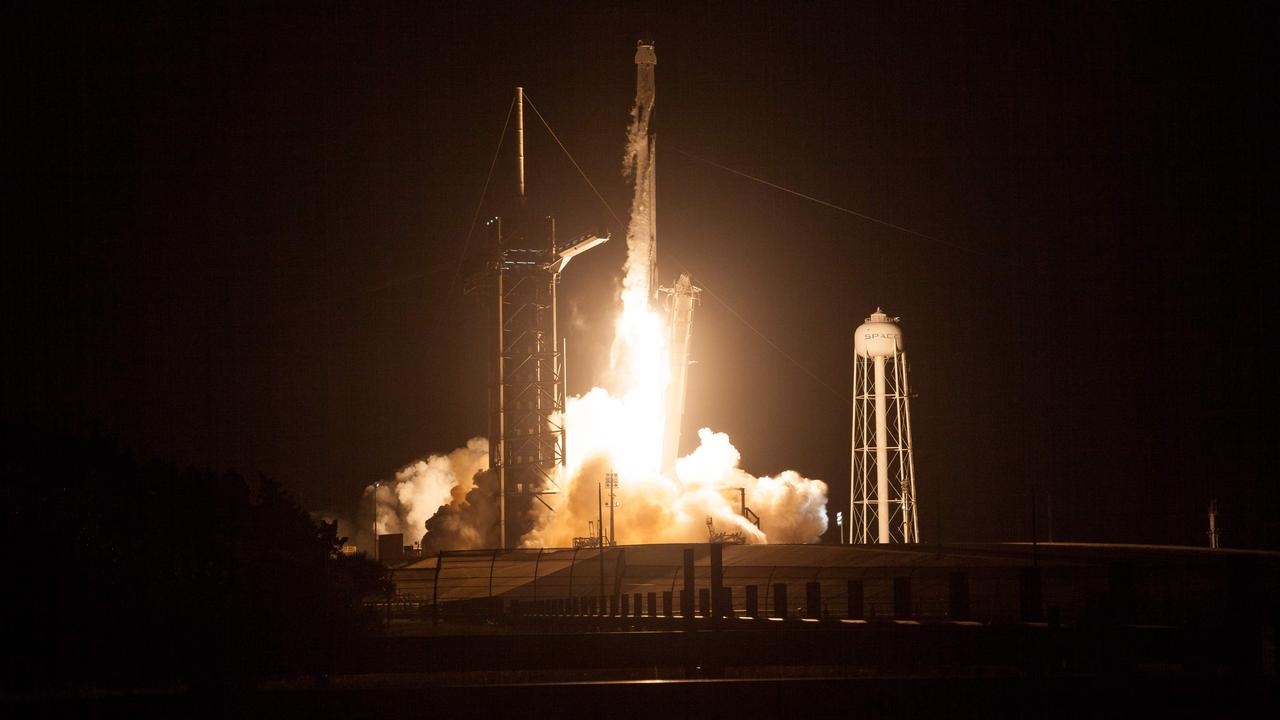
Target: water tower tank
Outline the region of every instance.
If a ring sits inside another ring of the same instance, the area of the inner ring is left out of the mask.
[[[901,329],[878,307],[855,332],[854,352],[861,358],[890,357],[903,351],[903,337]]]

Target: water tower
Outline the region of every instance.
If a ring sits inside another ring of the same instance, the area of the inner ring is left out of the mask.
[[[850,516],[852,528],[848,541],[861,544],[916,543],[919,539],[916,493],[911,444],[908,373],[902,332],[896,323],[900,318],[891,318],[878,308],[855,332]]]

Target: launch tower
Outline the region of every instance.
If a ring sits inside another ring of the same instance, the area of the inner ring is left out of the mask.
[[[498,545],[506,549],[521,533],[508,531],[513,513],[522,516],[514,525],[518,530],[528,505],[536,500],[551,508],[541,496],[556,494],[564,472],[566,435],[564,422],[566,391],[565,347],[557,323],[557,289],[561,272],[573,257],[608,240],[590,233],[563,244],[557,242],[554,218],[531,222],[525,208],[523,88],[516,88],[517,148],[520,210],[513,227],[504,232],[502,217],[493,217],[486,223],[492,242],[480,270],[469,277],[464,291],[485,301],[488,329],[489,383],[488,406],[491,470],[497,475]]]

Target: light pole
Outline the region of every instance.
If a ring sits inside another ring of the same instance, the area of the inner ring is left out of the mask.
[[[843,512],[836,512],[836,521],[837,523],[840,541],[840,544],[844,544],[843,521]]]
[[[379,561],[377,522],[377,494],[381,484],[379,480],[373,484],[373,491],[371,495],[373,516],[372,523],[372,540],[373,550],[372,554],[375,561]]]
[[[606,474],[606,484],[610,491],[610,498],[609,502],[610,510],[610,545],[616,545],[616,537],[614,521],[614,509],[617,504],[615,498],[615,491],[618,486],[618,476],[616,472],[610,472]]]

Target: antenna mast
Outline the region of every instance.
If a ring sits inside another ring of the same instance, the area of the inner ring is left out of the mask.
[[[522,87],[516,87],[517,128],[517,148],[518,170],[519,196],[522,207],[524,206],[526,198],[525,167],[524,126],[524,95]]]

